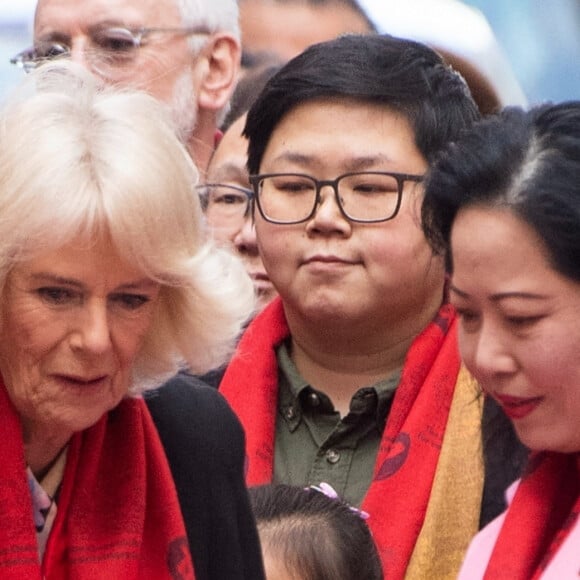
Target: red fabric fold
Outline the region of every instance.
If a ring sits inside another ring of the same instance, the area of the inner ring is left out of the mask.
[[[0,403],[3,443],[0,447],[0,463],[2,470],[0,493],[0,577],[4,579],[64,578],[91,579],[103,578],[144,579],[194,579],[194,574],[183,521],[169,466],[156,430],[144,402],[138,399],[126,399],[88,430],[75,434],[70,441],[65,471],[58,503],[58,512],[47,544],[42,566],[38,562],[37,544],[32,514],[32,505],[25,472],[24,450],[19,419],[7,396],[4,385],[0,385]]]
[[[507,578],[511,580],[526,580],[538,578],[559,548],[580,514],[580,459],[578,454],[562,454],[545,452],[531,458],[527,472],[520,482],[508,510],[489,562],[484,578],[488,580]]]
[[[390,579],[403,578],[425,516],[460,364],[457,346],[454,310],[445,304],[433,322],[415,339],[408,353],[377,456],[373,480],[361,507],[370,514],[369,523],[380,553],[386,577]],[[275,349],[290,334],[280,299],[275,299],[248,327],[223,378],[220,389],[239,417],[246,431],[248,460],[247,481],[250,486],[272,481],[277,400],[278,373]]]

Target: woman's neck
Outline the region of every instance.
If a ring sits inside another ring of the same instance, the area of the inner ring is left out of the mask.
[[[37,479],[41,479],[58,458],[68,443],[72,434],[52,433],[48,434],[43,430],[29,428],[24,427],[24,450],[26,463],[30,468]]]

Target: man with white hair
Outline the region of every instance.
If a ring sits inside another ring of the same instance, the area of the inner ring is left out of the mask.
[[[237,0],[83,0],[38,0],[34,23],[34,46],[18,55],[15,60],[26,69],[32,69],[44,61],[66,56],[83,64],[107,83],[145,90],[169,106],[178,129],[200,171],[204,172],[215,144],[217,127],[234,88],[239,68],[240,48]]]

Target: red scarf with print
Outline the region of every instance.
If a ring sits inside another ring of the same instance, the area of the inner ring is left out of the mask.
[[[373,480],[360,508],[370,513],[369,524],[381,556],[386,579],[403,578],[424,520],[460,365],[456,336],[454,310],[445,304],[433,322],[415,339],[407,355],[402,374],[386,424],[376,461]],[[271,482],[273,474],[274,442],[278,392],[278,374],[276,347],[290,335],[279,297],[265,308],[250,325],[244,334],[220,385],[220,390],[239,417],[246,431],[248,463],[247,483],[252,486]]]
[[[57,505],[57,514],[48,540],[42,566],[39,561],[31,498],[28,486],[20,420],[9,399],[4,385],[0,382],[0,431],[2,435],[0,451],[0,577],[4,580],[52,578],[89,579],[105,578],[158,580],[193,579],[194,575],[183,520],[168,463],[156,430],[144,402],[139,399],[126,399],[91,428],[76,434],[70,440],[65,470]]]
[[[532,457],[527,472],[520,482],[508,510],[499,535],[496,542],[484,578],[488,580],[497,580],[507,578],[511,580],[526,580],[540,578],[542,573],[563,542],[580,515],[580,454],[562,454],[545,452]]]

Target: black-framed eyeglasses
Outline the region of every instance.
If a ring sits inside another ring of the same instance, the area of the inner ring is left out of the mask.
[[[296,173],[276,173],[252,175],[250,181],[254,189],[255,197],[260,214],[267,221],[279,225],[303,223],[313,217],[320,202],[322,187],[329,186],[333,188],[337,204],[343,216],[354,222],[367,223],[383,222],[395,218],[400,208],[405,181],[420,182],[424,179],[422,175],[377,171],[345,173],[332,180],[318,180],[309,175]]]
[[[139,28],[117,27],[98,27],[88,31],[88,45],[85,51],[85,57],[94,71],[105,76],[112,76],[125,67],[132,64],[136,58],[140,47],[144,46],[150,37],[157,34],[178,36],[209,35],[210,31],[205,27],[143,27]],[[28,73],[44,63],[57,59],[70,57],[71,48],[67,43],[57,40],[39,40],[34,46],[23,51],[10,59],[11,63],[22,68]]]
[[[210,183],[201,185],[195,187],[200,197],[201,206],[206,215],[213,220],[231,221],[236,220],[242,220],[248,217],[250,213],[252,202],[254,195],[251,189],[228,184],[214,183]]]

